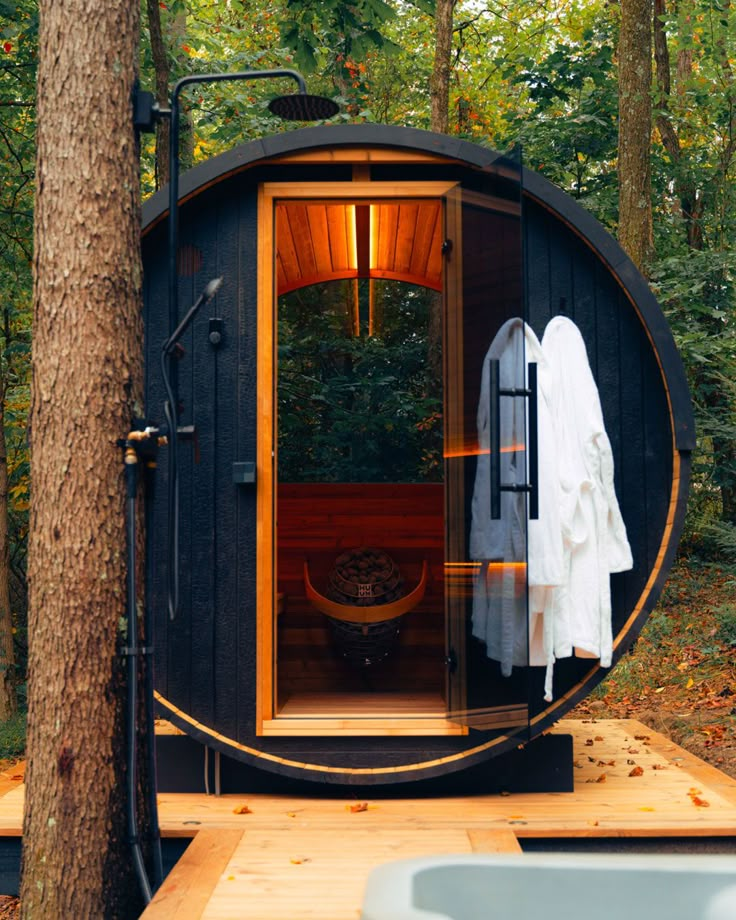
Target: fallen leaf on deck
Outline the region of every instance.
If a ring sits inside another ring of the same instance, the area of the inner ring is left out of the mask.
[[[641,806],[638,810],[645,812],[654,812],[656,808],[645,806]]]
[[[653,770],[663,770],[667,769],[666,765],[662,764],[653,764],[652,767]]]
[[[290,857],[290,863],[295,865],[299,865],[301,864],[311,862],[310,858],[304,857]]]
[[[348,810],[352,813],[356,813],[363,812],[368,810],[368,802],[363,802],[361,803],[353,803],[348,806]]]
[[[603,736],[602,736],[598,735],[600,736],[595,736],[594,740],[598,742],[602,742],[604,740]]]
[[[650,741],[650,736],[646,735],[636,735],[634,736],[635,740],[644,741]]]
[[[590,739],[586,739],[585,741],[585,745],[587,746],[591,746],[595,743],[594,742],[592,738]]]
[[[232,810],[234,814],[252,814],[252,810],[250,809],[248,805],[241,805]]]
[[[606,782],[606,774],[601,774],[599,777],[586,780],[586,783],[601,783]]]
[[[644,772],[643,768],[641,766],[637,766],[629,772],[630,777],[642,776]]]
[[[698,796],[692,796],[691,799],[694,804],[699,807],[709,807],[711,804],[707,801],[702,799]]]

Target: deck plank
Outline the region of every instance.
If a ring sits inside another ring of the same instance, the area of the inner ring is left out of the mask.
[[[203,913],[200,920],[228,920],[240,916],[272,920],[350,920],[359,918],[367,876],[374,867],[393,860],[443,853],[468,853],[472,852],[468,834],[457,828],[448,828],[438,831],[422,828],[393,829],[377,834],[372,827],[358,828],[347,838],[325,829],[304,828],[297,824],[289,830],[268,830],[257,834],[245,833]]]
[[[226,829],[206,829],[198,832],[141,916],[142,920],[200,920],[222,875],[226,871],[232,857],[243,836],[243,831]]]

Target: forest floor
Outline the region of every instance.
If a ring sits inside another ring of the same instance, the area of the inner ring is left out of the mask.
[[[649,618],[635,647],[617,664],[610,677],[570,713],[571,717],[592,718],[636,718],[736,779],[736,568],[694,559],[682,559],[674,566],[656,609]]]

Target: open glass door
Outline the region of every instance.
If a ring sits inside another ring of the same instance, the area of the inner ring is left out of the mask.
[[[520,155],[500,156],[488,170],[484,181],[475,188],[456,187],[446,197],[445,270],[445,593],[447,632],[447,718],[470,728],[524,732],[528,727],[529,618],[527,611],[527,490],[530,477],[527,426],[535,407],[527,372],[523,271]]]

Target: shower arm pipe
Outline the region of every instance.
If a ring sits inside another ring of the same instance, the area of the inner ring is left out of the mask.
[[[306,94],[306,84],[302,75],[292,69],[273,69],[260,71],[245,71],[230,73],[216,73],[187,76],[177,81],[172,90],[168,116],[170,120],[169,151],[169,199],[168,232],[168,286],[169,330],[175,329],[178,323],[178,208],[179,186],[179,144],[180,132],[179,117],[180,113],[179,98],[182,90],[192,85],[220,82],[234,82],[261,79],[287,78],[296,81],[300,93]]]

